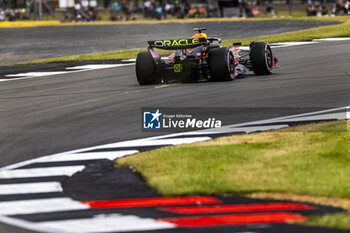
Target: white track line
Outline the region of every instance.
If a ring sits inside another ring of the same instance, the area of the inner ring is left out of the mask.
[[[66,70],[92,70],[105,69],[119,67],[126,65],[124,64],[89,64],[91,65],[86,65],[71,67],[66,68]]]
[[[19,227],[23,229],[30,230],[34,232],[54,233],[59,233],[57,232],[50,231],[48,230],[43,228],[36,225],[35,223],[28,221],[16,218],[0,215],[0,222],[10,225]]]
[[[7,77],[24,77],[22,78],[29,77],[27,78],[32,77],[32,78],[36,77],[49,76],[54,75],[65,74],[68,72],[66,71],[53,72],[55,71],[51,72],[29,72],[25,73],[11,74],[4,76]]]
[[[261,126],[255,126],[237,127],[233,128],[229,127],[222,127],[217,129],[207,130],[206,129],[207,134],[208,132],[217,133],[237,133],[239,132],[250,133],[263,131],[267,131],[285,128],[289,127],[289,125],[285,124],[278,124],[280,125]]]
[[[350,40],[350,37],[340,37],[338,38],[331,38],[317,39],[313,39],[313,41],[320,42],[332,42],[341,41],[345,41]]]
[[[65,161],[92,160],[103,159],[114,160],[118,158],[137,153],[140,151],[136,150],[124,150],[126,151],[105,152],[100,152],[80,153],[71,153],[59,154],[51,156],[40,158],[35,162],[58,162]]]
[[[81,171],[86,167],[82,165],[78,165],[80,166],[70,166],[60,167],[38,168],[21,169],[15,170],[4,170],[0,171],[0,179],[19,178],[41,177],[60,176],[70,176],[77,172]]]
[[[329,119],[343,120],[350,119],[349,110],[350,106],[345,106],[347,107],[343,107],[325,110],[307,113],[275,118],[253,122],[249,122],[243,123],[224,126],[220,128],[209,129],[201,130],[198,132],[215,133],[230,132],[234,132],[234,129],[240,128],[243,129],[249,127],[252,125],[279,123],[283,124],[283,122],[299,122],[313,120],[313,121],[322,120],[331,120]],[[255,126],[260,132],[264,126]],[[344,112],[331,113],[336,111],[342,111]],[[273,127],[272,125],[267,127]],[[184,132],[183,135],[187,135]],[[249,132],[254,132],[253,130]]]
[[[332,119],[343,120],[347,118],[346,115],[348,113],[344,112],[339,112],[337,113],[332,113],[319,115],[311,116],[307,116],[295,118],[288,118],[280,121],[281,123],[285,122],[294,121],[292,122],[310,121],[314,121],[327,120]]]
[[[114,214],[110,215],[98,215],[92,218],[78,219],[69,220],[51,221],[37,223],[35,224],[48,230],[52,230],[53,232],[68,233],[81,233],[114,232],[142,231],[153,230],[170,229],[175,228],[175,225],[171,223],[157,221],[151,218],[142,218],[137,216],[131,215],[125,215]]]
[[[312,41],[305,41],[303,42],[290,42],[274,43],[270,45],[274,48],[286,47],[295,46],[307,45],[314,44],[316,44],[320,42]]]
[[[104,159],[108,159],[112,160],[128,155],[136,153],[138,153],[138,150],[127,150],[111,152],[107,152],[85,153],[77,153],[83,149],[80,149],[80,150],[61,153],[51,155],[25,161],[14,164],[1,168],[0,169],[0,173],[1,175],[1,171],[14,169],[34,163],[49,162],[57,162],[70,161],[85,160]]]
[[[28,200],[12,201],[0,202],[0,215],[15,215],[26,214],[45,213],[52,212],[67,211],[80,210],[89,209],[90,207],[78,201],[73,200],[70,198],[47,198],[49,199]]]
[[[153,140],[151,139],[157,139],[156,137],[126,141],[97,146],[81,149],[60,153],[39,158],[25,161],[14,164],[4,167],[0,169],[0,179],[2,172],[6,172],[9,170],[14,169],[34,163],[47,162],[67,161],[84,160],[88,160],[87,158],[93,159],[108,158],[113,158],[113,160],[117,158],[136,153],[139,151],[135,150],[123,150],[124,147],[132,147],[172,145],[176,145],[197,142],[212,139],[207,136],[199,136],[200,137],[179,138],[175,139]],[[84,152],[99,149],[104,149],[107,148],[115,148],[116,150],[120,149],[122,151],[108,152]]]
[[[99,149],[112,148],[121,149],[124,147],[140,147],[155,146],[176,145],[197,142],[201,141],[210,140],[211,138],[206,136],[204,137],[194,137],[184,138],[164,139],[157,140],[141,139],[127,141],[108,144],[89,148],[87,148],[79,151],[81,152]]]
[[[38,182],[36,183],[26,183],[10,184],[6,184],[0,185],[0,195],[8,195],[13,194],[11,195],[22,194],[43,193],[56,192],[63,192],[63,190],[60,182]]]

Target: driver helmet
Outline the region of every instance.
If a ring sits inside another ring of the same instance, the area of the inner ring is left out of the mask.
[[[196,33],[196,34],[191,37],[194,38],[203,38],[207,39],[207,35],[204,33]]]

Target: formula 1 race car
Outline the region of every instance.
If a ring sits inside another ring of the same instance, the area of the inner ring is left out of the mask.
[[[216,37],[209,37],[204,33],[201,32],[207,28],[194,28],[193,30],[197,32],[192,38],[188,38],[175,40],[164,40],[148,41],[149,46],[147,52],[139,52],[136,59],[136,73],[137,79],[140,85],[144,85],[157,84],[167,82],[190,82],[213,81],[229,81],[238,76],[244,76],[248,71],[252,71],[257,75],[267,75],[272,73],[273,69],[278,68],[278,61],[269,44],[265,42],[256,42],[254,41],[250,44],[249,49],[244,50],[238,47],[242,43],[234,43],[232,48],[220,46],[221,39]],[[163,59],[155,49],[175,50],[167,59]]]

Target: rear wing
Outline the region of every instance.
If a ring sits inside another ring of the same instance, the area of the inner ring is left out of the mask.
[[[170,50],[187,49],[196,47],[207,44],[207,40],[204,38],[185,38],[187,39],[171,40],[162,40],[148,41],[149,45],[149,47],[154,48],[162,49],[166,50]]]

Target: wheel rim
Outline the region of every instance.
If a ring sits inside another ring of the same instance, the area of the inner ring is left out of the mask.
[[[228,70],[231,77],[233,78],[235,74],[235,64],[234,57],[231,51],[228,54]]]
[[[271,47],[268,45],[266,45],[267,49],[266,47],[266,54],[265,52],[266,59],[266,63],[269,70],[272,70],[273,66],[273,57]]]

